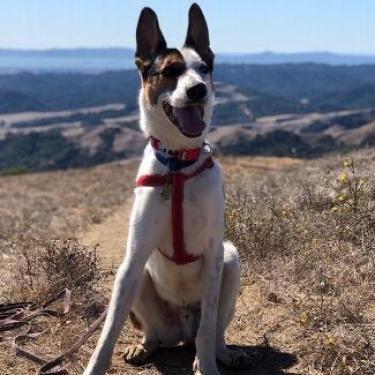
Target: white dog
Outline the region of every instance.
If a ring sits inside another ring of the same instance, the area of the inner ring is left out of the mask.
[[[239,291],[240,279],[239,256],[232,243],[223,243],[225,202],[220,167],[211,159],[209,146],[205,142],[209,127],[214,98],[212,76],[214,53],[210,50],[208,28],[199,5],[193,4],[189,12],[189,26],[183,49],[169,49],[160,30],[156,14],[149,8],[143,8],[139,19],[136,34],[137,40],[136,63],[143,81],[139,98],[142,131],[150,138],[150,144],[146,148],[138,173],[125,258],[118,271],[104,327],[95,351],[85,371],[85,375],[103,375],[110,364],[114,346],[127,316],[130,315],[132,323],[144,333],[142,344],[126,347],[125,361],[135,364],[144,363],[148,356],[160,346],[171,346],[195,341],[196,355],[193,367],[195,374],[218,375],[217,360],[228,366],[238,367],[247,365],[247,355],[227,349],[224,336],[225,330],[232,317]]]

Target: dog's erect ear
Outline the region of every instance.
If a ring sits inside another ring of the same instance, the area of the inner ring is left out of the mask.
[[[211,69],[213,68],[214,54],[210,48],[209,33],[207,24],[205,18],[201,9],[195,2],[189,9],[189,21],[187,34],[185,42],[185,46],[188,47],[193,48],[209,66]]]
[[[167,47],[166,42],[159,26],[157,15],[151,8],[146,7],[142,9],[138,22],[136,33],[136,40],[137,44],[135,56],[135,63],[141,72],[145,72],[151,65],[156,56]]]

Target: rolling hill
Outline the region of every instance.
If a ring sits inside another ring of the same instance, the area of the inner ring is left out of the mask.
[[[119,103],[110,106],[94,107],[71,111],[49,112],[36,112],[4,115],[0,116],[0,169],[4,173],[15,170],[30,171],[62,169],[74,167],[85,167],[140,155],[146,142],[138,127],[138,114],[123,115],[127,108]],[[224,155],[246,155],[283,156],[305,158],[314,157],[337,150],[342,151],[375,145],[375,109],[365,109],[323,113],[318,113],[279,115],[261,117],[255,120],[215,127],[209,135],[209,139],[217,153]],[[226,105],[234,105],[239,98],[234,94],[233,103],[227,98]]]
[[[214,72],[214,78],[217,83],[234,86],[237,96],[242,98],[234,108],[223,107],[215,123],[224,123],[237,122],[241,109],[246,105],[254,116],[259,116],[295,112],[301,113],[314,112],[322,112],[371,107],[375,99],[375,65],[349,66],[333,66],[314,64],[246,65],[218,64]],[[122,71],[111,71],[95,74],[71,73],[34,73],[4,74],[0,75],[0,92],[8,92],[29,97],[33,99],[24,110],[29,111],[40,110],[41,105],[44,111],[54,111],[118,103],[126,103],[129,111],[137,109],[137,94],[139,87],[139,76],[133,69]],[[5,101],[0,108],[0,113],[19,112],[18,103]],[[227,95],[226,90],[218,90],[218,100]]]
[[[216,92],[215,108],[212,123],[216,130],[209,136],[219,152],[223,154],[293,156],[310,158],[332,151],[363,147],[374,144],[375,98],[375,65],[351,66],[333,66],[313,64],[247,65],[218,64],[214,73]],[[5,173],[9,170],[46,170],[93,165],[138,155],[146,142],[138,129],[138,99],[139,79],[134,69],[93,74],[71,73],[28,73],[0,75],[0,169]]]

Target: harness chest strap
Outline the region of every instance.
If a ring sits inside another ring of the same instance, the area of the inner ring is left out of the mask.
[[[208,157],[200,167],[190,174],[185,174],[181,172],[172,172],[165,175],[146,175],[139,177],[136,181],[136,187],[144,186],[155,187],[163,187],[167,184],[171,184],[172,188],[172,216],[172,225],[173,247],[174,252],[172,258],[161,252],[165,257],[178,265],[184,265],[196,261],[201,256],[195,256],[187,253],[185,249],[183,230],[183,209],[184,187],[184,183],[203,172],[205,169],[212,168],[214,164],[212,157]]]

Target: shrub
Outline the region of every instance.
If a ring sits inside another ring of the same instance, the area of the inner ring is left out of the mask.
[[[7,176],[16,175],[20,175],[24,174],[28,172],[28,169],[22,166],[14,166],[16,167],[11,167],[0,171],[0,176]]]
[[[262,324],[262,313],[255,317],[258,326],[272,331],[274,343],[293,349],[299,354],[301,366],[308,373],[339,375],[354,374],[362,375],[373,374],[374,354],[371,307],[373,303],[373,287],[375,280],[375,224],[374,163],[367,159],[337,161],[332,158],[325,162],[307,163],[291,170],[242,182],[241,187],[227,190],[226,234],[237,246],[243,260],[245,280],[252,279],[275,302],[286,311],[285,324],[277,323],[276,328]],[[291,332],[299,339],[290,341]]]
[[[55,295],[64,288],[70,289],[73,293],[74,301],[76,307],[85,306],[84,309],[89,308],[86,303],[91,301],[93,296],[96,292],[97,283],[103,278],[104,274],[100,271],[96,249],[83,246],[72,240],[49,240],[47,241],[30,241],[21,249],[14,272],[13,295],[18,296],[23,300],[31,300],[39,303]]]

